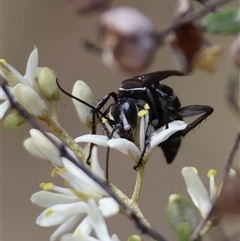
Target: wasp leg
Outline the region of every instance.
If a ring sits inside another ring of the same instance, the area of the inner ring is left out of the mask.
[[[139,160],[137,164],[135,166],[134,164],[134,168],[133,166],[134,170],[137,170],[139,166],[141,166],[142,165],[144,156],[146,152],[147,147],[149,147],[151,138],[151,122],[149,121],[145,134],[145,138],[144,147]]]
[[[96,106],[95,105],[96,110],[100,110],[107,102],[111,97],[113,98],[116,103],[118,101],[118,97],[117,93],[113,92],[111,92],[105,96],[100,100]]]
[[[170,137],[165,141],[160,144],[160,146],[163,152],[165,157],[168,164],[172,163],[176,155],[181,144],[181,137],[185,135],[199,124],[205,119],[213,112],[213,108],[209,106],[197,105],[193,105],[184,107],[178,109],[178,115],[179,119],[185,117],[189,117],[201,114],[204,114],[191,123],[183,130],[177,132]]]
[[[211,115],[213,111],[214,111],[212,107],[203,105],[193,105],[189,106],[183,107],[178,110],[180,117],[189,117],[201,114],[203,114],[204,115],[202,115],[196,119],[196,120],[189,124],[188,123],[187,127],[183,130],[176,133],[180,133],[181,136],[184,136],[190,131],[198,125],[205,119],[210,115]],[[202,113],[206,113],[204,114]]]
[[[92,115],[93,113],[92,121],[91,134],[96,134],[96,115],[100,122],[101,122],[99,114],[103,117],[106,118],[106,110],[104,113],[100,112],[101,108],[105,105],[110,98],[111,97],[113,98],[115,102],[118,100],[117,94],[115,92],[111,92],[100,100],[95,107],[95,108],[92,109]],[[89,166],[91,162],[90,161],[92,149],[94,145],[95,144],[91,143],[89,153],[86,162]]]

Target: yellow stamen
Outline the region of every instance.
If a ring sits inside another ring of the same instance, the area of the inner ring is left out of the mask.
[[[145,110],[149,110],[150,108],[147,102],[144,106],[144,107]]]
[[[57,175],[58,170],[55,168],[51,171],[51,176],[54,177]]]
[[[208,172],[207,176],[208,176],[209,179],[211,176],[215,176],[217,173],[218,172],[214,169],[210,169]]]
[[[190,167],[194,172],[197,176],[198,174],[198,170],[194,167]]]
[[[45,216],[48,217],[52,215],[53,211],[52,209],[48,209],[46,212]]]
[[[148,111],[144,109],[143,109],[139,111],[138,114],[139,117],[142,117],[148,113]]]
[[[47,191],[52,189],[53,187],[53,183],[42,183],[41,182],[40,187],[42,187],[42,189]]]
[[[68,172],[67,168],[61,168],[60,170],[59,168],[59,173],[62,174],[67,173]]]

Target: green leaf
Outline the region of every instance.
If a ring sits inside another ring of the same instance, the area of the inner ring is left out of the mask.
[[[207,32],[218,35],[233,35],[237,34],[240,30],[240,9],[223,9],[221,10],[217,10],[216,12],[208,14],[202,21],[202,25],[206,30]]]
[[[176,194],[174,194],[169,197],[169,201],[167,209],[167,217],[170,224],[177,234],[179,232],[179,228],[183,225],[187,225],[191,232],[193,232],[197,226],[199,222],[199,215],[197,210],[186,198]]]
[[[189,223],[182,223],[178,228],[177,232],[177,236],[179,241],[184,241],[189,240],[189,239],[191,235],[192,231],[189,225],[187,224]]]

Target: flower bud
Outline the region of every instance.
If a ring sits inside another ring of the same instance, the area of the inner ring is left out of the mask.
[[[3,124],[3,129],[9,131],[14,131],[16,130],[26,122],[26,119],[19,114],[18,112],[14,111],[11,113],[4,119]]]
[[[52,70],[47,67],[42,67],[44,68],[41,68],[39,73],[38,80],[39,87],[41,91],[41,92],[46,99],[47,100],[49,101],[54,100],[58,100],[59,98],[60,92],[58,87],[56,83],[56,76]]]
[[[25,141],[24,139],[23,145],[26,150],[32,155],[41,159],[45,160],[47,159],[46,156],[41,153],[37,148],[34,142],[34,139],[31,137],[27,138]]]
[[[143,241],[143,240],[140,236],[136,235],[132,235],[126,240],[129,241]]]
[[[71,5],[72,9],[77,13],[79,14],[88,13],[99,9],[108,7],[110,4],[111,0],[67,0]]]
[[[125,70],[130,72],[137,73],[142,71],[150,65],[155,55],[156,50],[158,43],[157,39],[155,35],[154,27],[150,19],[143,14],[139,11],[133,8],[125,6],[113,8],[103,13],[100,18],[100,31],[103,38],[104,44],[103,50],[102,57],[103,62],[110,67],[119,67]]]
[[[76,81],[73,87],[72,94],[74,96],[90,104],[90,105],[94,105],[94,97],[92,92],[90,88],[85,82],[79,80],[77,81]],[[91,129],[92,125],[92,109],[84,104],[74,99],[72,99],[73,103],[75,107],[80,120],[85,125],[90,129]]]
[[[44,102],[33,88],[30,87],[22,84],[17,84],[19,85],[16,85],[13,91],[13,93],[18,102],[31,114],[37,117],[42,118],[46,118],[48,114],[47,109],[47,108]]]
[[[25,144],[25,148],[32,154],[36,156],[40,157],[41,155],[45,157],[43,159],[51,161],[51,163],[55,166],[59,167],[63,167],[62,159],[61,159],[59,151],[57,147],[45,136],[39,130],[35,129],[31,129],[30,132],[31,137],[34,144],[37,150],[31,150],[30,152],[29,148],[33,144],[28,141]],[[54,139],[57,143],[61,143],[61,142],[57,137],[50,133],[47,133],[50,137]],[[39,156],[39,152],[41,153]]]

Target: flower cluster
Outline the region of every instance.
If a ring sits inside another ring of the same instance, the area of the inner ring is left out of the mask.
[[[33,194],[30,201],[46,209],[39,216],[36,221],[38,225],[45,227],[60,225],[52,235],[49,240],[54,241],[59,237],[63,240],[118,240],[117,235],[109,236],[104,218],[113,216],[119,212],[119,207],[115,200],[103,189],[80,169],[69,160],[61,156],[58,148],[49,140],[47,135],[59,145],[63,145],[62,141],[50,132],[45,135],[39,130],[35,129],[31,129],[29,138],[24,141],[24,147],[31,154],[44,160],[48,160],[54,167],[52,174],[53,177],[57,175],[64,179],[66,187],[57,186],[52,183],[43,183],[40,185],[43,190]],[[52,71],[45,67],[41,69],[37,68],[38,58],[38,52],[36,47],[30,55],[27,65],[27,73],[24,77],[13,67],[2,60],[1,74],[9,83],[9,89],[16,101],[20,103],[27,111],[37,118],[44,121],[51,126],[51,120],[50,111],[45,102],[57,101],[59,97],[58,91],[50,91],[46,88],[49,84],[50,90],[55,88],[54,82],[56,78]],[[143,165],[149,160],[154,148],[166,140],[173,134],[180,130],[186,129],[187,124],[182,121],[173,121],[155,131],[151,135],[150,142],[145,150],[145,138],[147,129],[149,125],[149,106],[138,110],[139,125],[134,131],[135,136],[138,137],[134,142],[120,137],[117,131],[113,131],[113,126],[105,118],[99,119],[105,127],[111,133],[113,133],[113,138],[109,139],[107,136],[94,134],[84,135],[75,139],[76,142],[85,142],[92,143],[96,145],[114,148],[127,155],[137,164],[143,153]],[[90,88],[82,81],[77,81],[73,88],[72,95],[84,101],[92,106],[94,102],[94,97]],[[92,118],[91,108],[73,98],[73,102],[80,120],[90,129],[92,128]],[[105,175],[98,162],[97,148],[95,145],[91,151],[91,164],[90,171],[104,181]],[[78,160],[77,154],[74,150],[73,146],[65,146],[65,150],[76,160]],[[3,116],[7,110],[6,106],[10,106],[7,99],[1,106]],[[11,79],[15,80],[16,84],[11,84]],[[74,226],[75,228],[72,233],[68,233]],[[97,239],[91,236],[93,231]]]
[[[118,236],[109,234],[105,219],[121,213],[132,219],[138,218],[138,225],[140,221],[147,229],[151,226],[142,214],[138,204],[143,178],[144,169],[156,146],[163,146],[170,137],[173,143],[178,141],[179,133],[187,133],[182,131],[191,129],[201,122],[210,113],[207,113],[189,125],[182,121],[182,117],[201,114],[202,109],[191,112],[193,106],[180,108],[180,103],[170,87],[165,93],[157,84],[165,77],[156,80],[152,78],[146,86],[148,76],[161,72],[168,72],[167,77],[172,75],[181,76],[191,73],[195,68],[211,73],[215,70],[222,51],[218,45],[212,45],[206,38],[204,34],[208,29],[208,21],[213,21],[210,16],[204,29],[197,21],[201,14],[196,15],[192,4],[190,0],[177,0],[177,8],[173,17],[173,26],[161,33],[156,30],[150,18],[135,8],[126,6],[110,7],[112,1],[106,0],[68,0],[76,12],[81,14],[101,10],[98,28],[102,42],[100,47],[88,42],[87,47],[98,52],[104,64],[111,68],[123,70],[130,73],[140,73],[150,66],[154,59],[158,48],[166,44],[170,49],[177,67],[179,71],[161,71],[135,77],[130,80],[141,80],[140,86],[125,89],[121,87],[119,91],[123,90],[128,92],[124,98],[118,93],[113,92],[106,96],[96,106],[93,93],[89,86],[81,80],[76,81],[73,87],[71,96],[80,121],[89,129],[91,134],[82,135],[72,139],[60,124],[58,118],[58,102],[60,98],[60,87],[57,83],[56,73],[48,67],[38,67],[38,50],[35,46],[28,59],[25,75],[20,74],[17,70],[3,59],[0,60],[0,78],[7,82],[7,88],[12,97],[14,102],[18,102],[26,112],[30,113],[35,119],[30,122],[41,121],[46,124],[51,132],[45,132],[40,129],[31,129],[29,138],[24,141],[23,145],[30,154],[51,163],[54,169],[51,173],[52,178],[58,176],[64,180],[64,186],[59,186],[50,181],[39,184],[42,190],[34,193],[30,199],[34,203],[44,209],[35,221],[38,225],[44,227],[58,226],[51,236],[49,241],[119,241]],[[209,228],[216,225],[223,213],[240,213],[238,192],[240,180],[239,175],[232,169],[227,173],[223,183],[216,185],[215,180],[216,171],[212,169],[208,172],[209,182],[209,193],[198,175],[195,167],[183,167],[182,174],[189,194],[194,204],[190,204],[186,199],[178,195],[170,195],[167,212],[169,220],[180,240],[188,240],[198,224],[198,209],[203,219],[210,222]],[[108,174],[103,171],[99,163],[97,146],[101,146],[114,149],[130,157],[136,166],[137,176],[132,198],[129,198],[108,180]],[[0,120],[5,116],[3,123],[4,129],[14,131],[27,121],[15,109],[7,113],[11,106],[5,92],[0,87]],[[233,42],[230,51],[235,73],[240,66],[239,54],[240,49],[239,38]],[[104,113],[102,109],[110,97],[114,99],[115,103],[110,105]],[[97,134],[97,127],[99,123],[103,125],[106,135]],[[179,142],[167,149],[175,153],[179,146]],[[139,236],[133,235],[128,240],[142,240]],[[206,12],[211,10],[207,1],[198,1],[207,5]],[[239,9],[234,21],[239,23]],[[78,143],[89,143],[83,149]],[[89,171],[89,175],[80,168],[81,165]],[[68,158],[61,152],[59,147],[63,148]],[[163,112],[160,118],[157,112]],[[122,105],[121,100],[128,100]],[[102,182],[108,187],[104,189]],[[159,94],[157,101],[154,96]],[[113,193],[111,197],[109,187]],[[230,187],[233,191],[226,190]],[[144,97],[140,99],[142,92]],[[121,201],[125,204],[120,206]],[[95,178],[100,181],[96,183]],[[152,91],[157,88],[157,92]]]
[[[9,90],[17,102],[31,114],[36,117],[40,119],[46,119],[48,116],[48,108],[45,101],[54,101],[58,100],[59,96],[59,90],[56,84],[56,77],[54,73],[48,67],[38,68],[38,49],[34,48],[30,55],[27,63],[26,72],[24,76],[19,73],[16,69],[1,58],[0,75],[8,81],[9,86]],[[10,103],[2,89],[0,89],[0,99],[3,101],[0,105],[1,112],[0,113],[1,120],[10,106]],[[19,116],[14,116],[7,122],[13,122]],[[12,130],[19,127],[17,126],[13,126]]]

